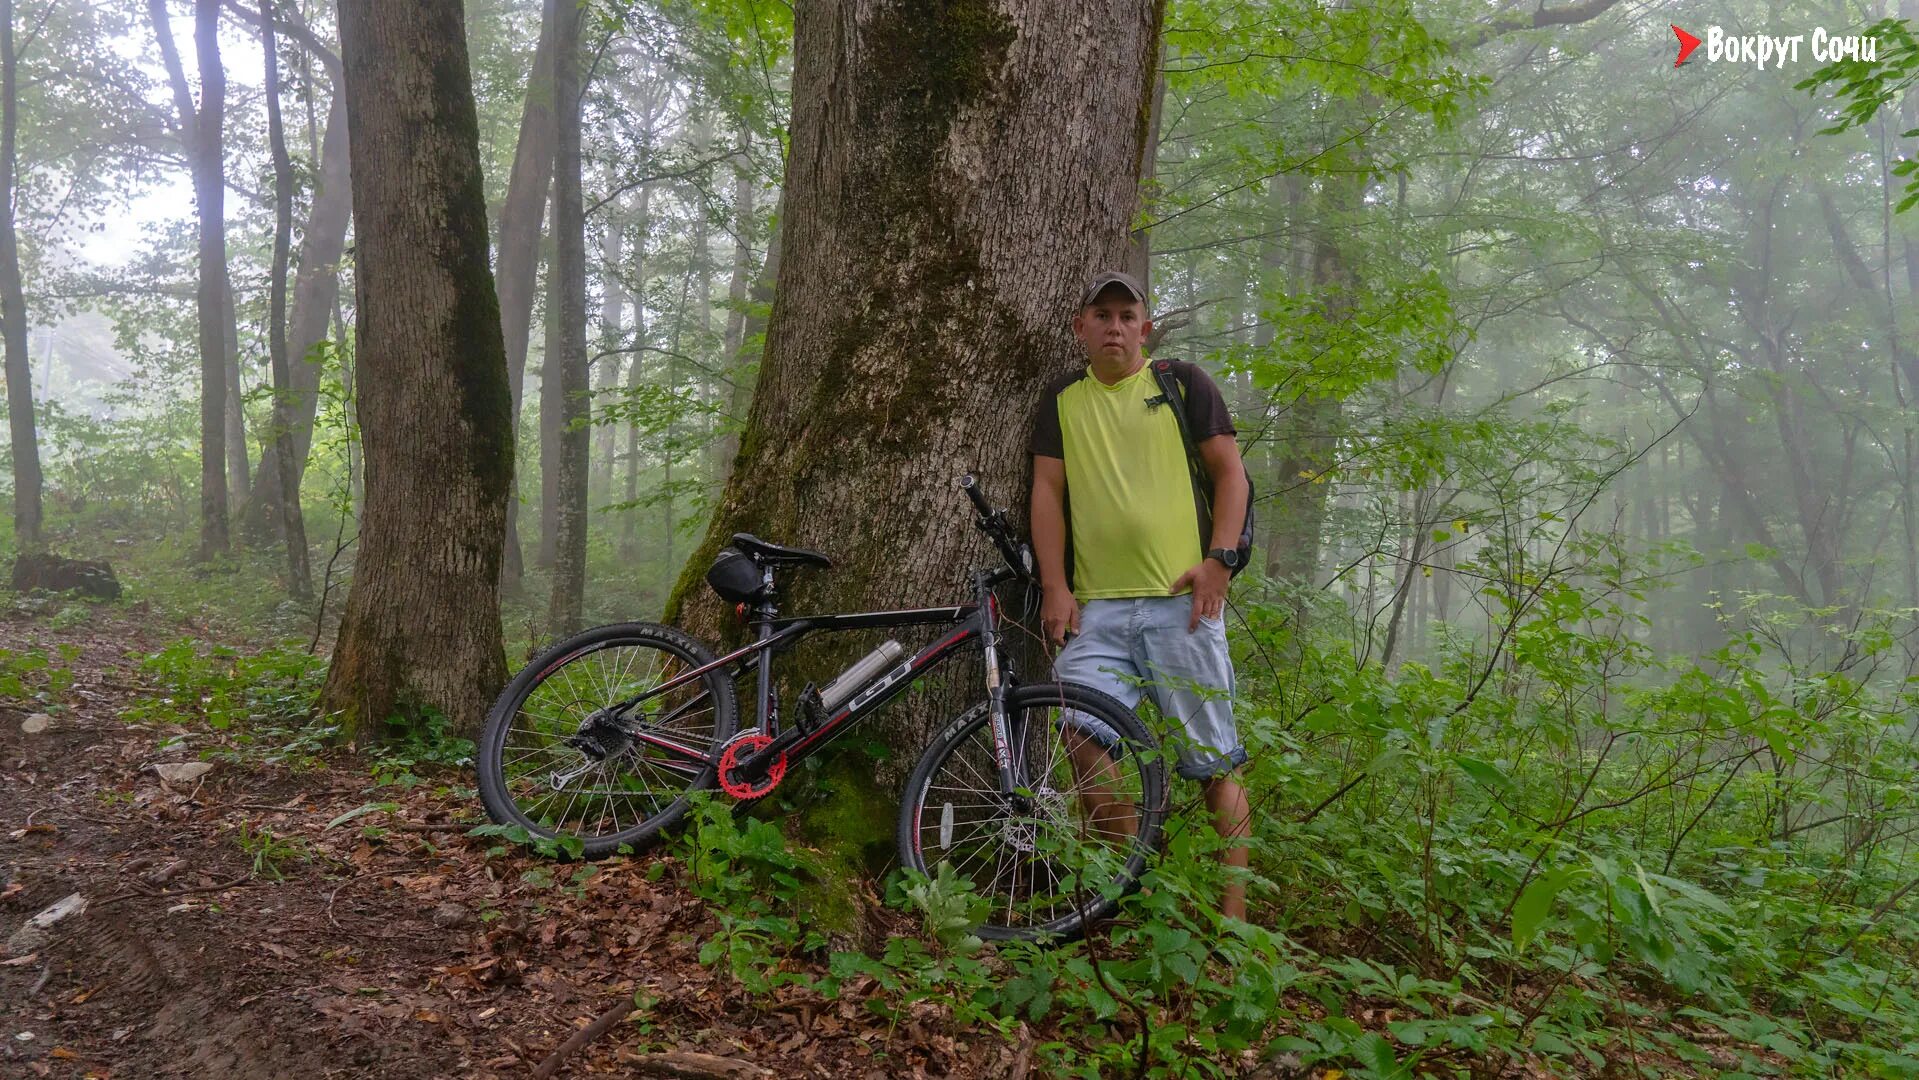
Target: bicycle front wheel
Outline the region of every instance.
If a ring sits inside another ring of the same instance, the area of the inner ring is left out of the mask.
[[[1115,909],[1120,898],[1137,887],[1149,857],[1158,849],[1168,805],[1167,774],[1158,743],[1128,707],[1096,689],[1072,684],[1035,684],[1016,688],[1007,694],[1008,741],[1016,791],[1002,794],[988,708],[983,702],[949,725],[930,745],[907,783],[897,828],[902,864],[934,877],[944,864],[982,899],[987,913],[975,932],[988,940],[1070,940]]]
[[[478,749],[479,789],[488,814],[498,823],[519,825],[540,838],[577,841],[584,857],[598,857],[649,843],[684,814],[691,791],[713,786],[719,747],[736,732],[737,704],[729,673],[718,669],[667,690],[656,689],[713,661],[711,653],[696,640],[670,627],[643,622],[596,627],[549,648],[512,679],[490,712]],[[615,707],[638,698],[638,704],[623,710]]]

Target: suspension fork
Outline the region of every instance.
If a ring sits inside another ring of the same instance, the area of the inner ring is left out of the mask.
[[[982,639],[990,728],[994,744],[995,764],[1000,792],[1019,814],[1030,810],[1028,797],[1018,792],[1028,786],[1012,747],[1012,734],[1005,704],[1007,678],[1001,668],[999,649],[998,604],[985,573],[975,575],[975,583],[981,615]]]

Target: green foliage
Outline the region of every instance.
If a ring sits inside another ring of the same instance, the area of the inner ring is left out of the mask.
[[[429,770],[467,769],[472,765],[476,748],[472,740],[454,734],[449,720],[438,710],[421,709],[419,716],[405,720],[390,720],[387,725],[389,737],[374,743],[372,772],[377,784],[396,784],[405,790],[424,782],[418,773]]]
[[[79,651],[74,645],[59,643],[50,651],[40,648],[17,650],[0,648],[0,702],[16,703],[34,710],[54,711],[60,709],[74,684],[75,676],[72,666],[79,658]]]
[[[731,976],[748,992],[763,993],[785,984],[806,982],[805,976],[782,968],[779,954],[795,950],[813,951],[826,943],[817,929],[804,929],[792,913],[793,904],[809,878],[818,876],[816,860],[790,849],[778,827],[756,818],[737,816],[732,800],[696,796],[688,814],[689,820],[675,847],[688,868],[688,887],[708,905],[719,923],[716,933],[702,943],[698,957],[703,965],[724,961]]]
[[[214,755],[298,767],[316,765],[319,754],[337,732],[337,726],[313,715],[325,671],[325,660],[293,647],[273,646],[250,654],[227,646],[204,644],[191,638],[182,638],[155,652],[138,658],[140,672],[158,688],[158,694],[139,698],[122,712],[129,722],[159,725],[179,725],[201,721],[223,735]]]
[[[289,862],[309,862],[315,857],[311,846],[304,838],[296,836],[281,837],[265,827],[254,828],[250,823],[242,822],[234,837],[234,843],[251,858],[252,873],[257,877],[270,877],[276,881],[284,879],[283,865]]]
[[[1896,104],[1919,79],[1919,38],[1905,18],[1887,17],[1866,28],[1860,36],[1877,39],[1874,59],[1851,57],[1834,60],[1793,86],[1816,95],[1830,86],[1841,108],[1840,121],[1819,131],[1820,135],[1836,135],[1873,121],[1885,107]],[[1895,207],[1895,212],[1904,212],[1919,202],[1919,160],[1904,158],[1891,167],[1890,174],[1907,178],[1905,193]],[[1919,127],[1898,133],[1901,139],[1919,138]]]

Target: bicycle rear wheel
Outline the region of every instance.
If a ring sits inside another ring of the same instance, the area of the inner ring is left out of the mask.
[[[478,747],[479,787],[487,812],[496,823],[521,825],[536,836],[579,842],[583,856],[598,857],[649,843],[685,813],[688,792],[713,786],[719,746],[736,731],[737,705],[729,673],[719,669],[667,691],[652,693],[622,716],[610,708],[707,664],[715,658],[699,642],[673,628],[647,623],[624,623],[593,628],[550,648],[514,677],[491,710]]]
[[[983,702],[949,725],[927,749],[907,783],[897,826],[902,864],[932,876],[945,863],[987,903],[987,914],[975,932],[990,940],[1070,940],[1115,909],[1120,898],[1137,887],[1149,857],[1157,851],[1168,804],[1167,775],[1159,745],[1130,709],[1098,690],[1071,684],[1037,684],[1016,688],[1007,694],[1008,734],[1019,790],[1011,800],[1001,794],[988,709]]]

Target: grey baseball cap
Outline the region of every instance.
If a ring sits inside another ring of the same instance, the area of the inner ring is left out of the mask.
[[[1084,294],[1080,306],[1082,308],[1091,305],[1101,292],[1116,284],[1125,289],[1142,307],[1147,307],[1148,303],[1144,287],[1135,277],[1122,271],[1106,270],[1098,273],[1092,277]]]

